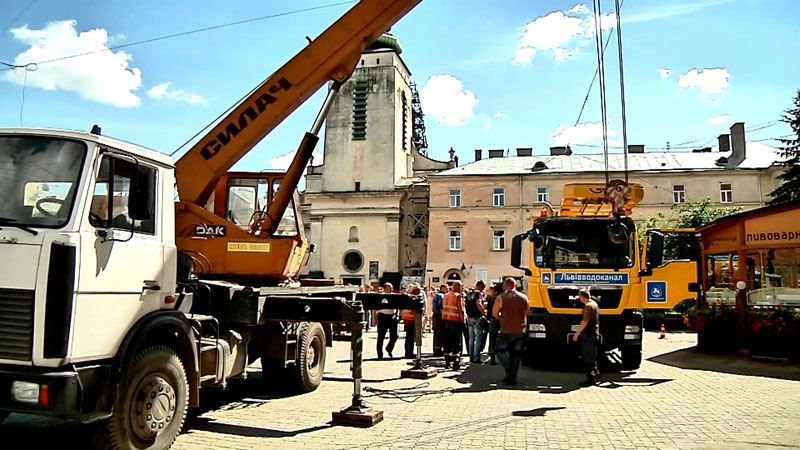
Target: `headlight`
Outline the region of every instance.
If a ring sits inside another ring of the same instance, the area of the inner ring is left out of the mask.
[[[12,398],[16,401],[31,404],[37,404],[39,400],[39,394],[40,386],[35,383],[19,381],[14,381],[11,388],[12,394]]]
[[[535,324],[529,324],[528,328],[530,332],[545,332],[547,327],[543,324],[533,323]]]
[[[624,332],[627,333],[636,333],[640,332],[640,327],[635,325],[629,325],[625,327]]]

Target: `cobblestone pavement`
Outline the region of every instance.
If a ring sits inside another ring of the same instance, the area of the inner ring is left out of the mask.
[[[307,449],[402,448],[445,449],[476,448],[689,448],[800,448],[800,367],[771,365],[721,357],[698,355],[690,348],[695,342],[694,334],[671,334],[663,341],[654,333],[646,334],[644,363],[636,373],[607,373],[599,387],[579,388],[582,375],[576,372],[524,368],[520,373],[520,385],[510,388],[497,384],[503,374],[499,366],[472,365],[458,372],[444,371],[428,382],[399,378],[400,369],[407,367],[405,360],[376,361],[369,358],[374,355],[375,333],[367,333],[364,387],[400,392],[402,397],[365,392],[370,405],[384,412],[386,420],[369,429],[330,426],[331,412],[347,405],[353,388],[349,380],[348,343],[337,342],[328,359],[325,381],[317,391],[306,395],[286,397],[263,393],[262,382],[255,377],[231,393],[204,399],[204,412],[190,421],[188,430],[178,438],[175,449],[202,449],[303,448]],[[87,431],[85,427],[13,414],[0,429],[1,448],[9,448],[10,438],[22,438],[32,446],[70,442],[80,448]],[[416,387],[417,398],[402,389]],[[441,360],[431,359],[431,365],[441,365]],[[395,352],[402,352],[402,338]]]

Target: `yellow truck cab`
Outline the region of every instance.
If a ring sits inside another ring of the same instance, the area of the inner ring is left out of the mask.
[[[558,212],[535,218],[529,231],[515,237],[512,246],[512,265],[525,271],[529,278],[528,289],[530,308],[528,323],[528,349],[530,357],[535,358],[551,353],[560,352],[570,345],[572,334],[578,329],[583,306],[578,299],[579,289],[589,288],[592,296],[596,297],[600,310],[601,345],[604,351],[620,349],[623,370],[636,370],[641,362],[643,322],[642,309],[668,309],[681,301],[695,296],[697,274],[696,261],[686,260],[663,262],[663,232],[648,232],[644,248],[640,249],[634,222],[630,217],[631,211],[643,197],[643,188],[637,184],[629,184],[623,214],[614,214],[606,196],[606,184],[570,184],[565,187],[564,197]],[[529,268],[521,265],[522,244],[524,240],[530,241],[528,253]],[[645,257],[649,247],[651,258]]]

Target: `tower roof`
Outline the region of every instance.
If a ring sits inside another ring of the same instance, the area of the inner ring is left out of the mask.
[[[372,51],[381,50],[392,50],[398,54],[402,54],[402,49],[397,39],[394,35],[389,32],[386,32],[376,39],[366,50]]]

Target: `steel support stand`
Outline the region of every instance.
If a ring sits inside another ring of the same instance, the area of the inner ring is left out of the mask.
[[[425,367],[422,362],[421,356],[422,350],[422,310],[418,310],[414,312],[415,316],[415,332],[416,354],[414,365],[412,368],[401,371],[401,378],[426,379],[434,377],[438,374],[437,369],[430,367]]]
[[[338,425],[343,425],[361,427],[370,427],[382,421],[383,419],[383,411],[374,410],[367,405],[364,401],[361,394],[362,369],[363,359],[363,328],[367,322],[363,321],[358,323],[354,323],[352,327],[351,347],[352,361],[352,370],[353,384],[354,388],[352,402],[350,406],[340,411],[333,412],[332,417],[332,423]]]

